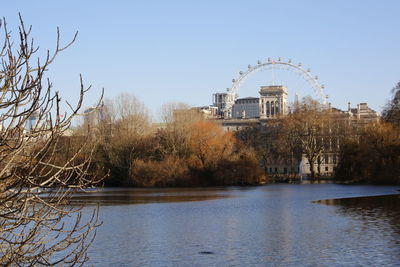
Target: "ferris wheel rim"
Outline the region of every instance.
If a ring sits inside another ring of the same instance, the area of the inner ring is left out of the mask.
[[[242,83],[253,73],[266,69],[267,67],[282,66],[289,68],[283,70],[294,71],[300,74],[309,84],[316,92],[318,96],[320,101],[325,105],[327,102],[327,97],[324,93],[324,85],[319,83],[319,79],[318,76],[313,76],[310,69],[304,69],[301,63],[295,64],[289,59],[288,62],[281,60],[281,58],[275,60],[268,58],[266,62],[258,61],[255,66],[249,65],[247,71],[239,71],[239,77],[236,79],[232,79],[232,86],[227,89],[227,93],[228,97],[224,112],[230,112],[235,101],[237,97],[238,92]]]

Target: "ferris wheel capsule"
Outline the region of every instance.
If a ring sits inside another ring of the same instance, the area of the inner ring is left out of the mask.
[[[234,79],[232,79],[232,83],[236,82],[236,80]]]
[[[290,59],[289,58],[288,63],[292,63],[292,60]]]
[[[248,65],[248,69],[251,69],[253,67],[250,65]]]
[[[315,80],[318,80],[319,77],[317,76],[315,76]]]
[[[308,67],[307,72],[311,72],[311,69],[309,68]]]
[[[281,57],[280,58],[279,56],[278,61],[281,61]]]
[[[239,74],[242,75],[243,75],[243,71],[239,71]]]
[[[298,67],[301,67],[302,65],[302,63],[298,63]]]
[[[260,65],[261,63],[260,59],[259,61],[258,59],[257,64]]]
[[[268,58],[268,62],[271,62],[271,58]]]
[[[323,85],[321,85],[321,88],[324,89],[326,87]]]

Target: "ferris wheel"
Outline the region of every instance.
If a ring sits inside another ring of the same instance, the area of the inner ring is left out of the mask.
[[[304,69],[301,63],[294,64],[291,59],[287,61],[282,60],[280,57],[276,60],[268,58],[266,62],[258,61],[256,65],[248,65],[247,71],[239,71],[239,77],[235,79],[232,79],[232,86],[227,89],[226,103],[223,112],[225,117],[231,117],[232,113],[232,108],[235,102],[238,97],[238,92],[241,86],[246,79],[253,74],[260,71],[265,70],[272,70],[274,76],[275,70],[283,70],[290,71],[300,76],[308,82],[309,86],[313,89],[316,94],[317,98],[322,104],[326,105],[328,96],[324,92],[324,85],[319,82],[318,76],[313,76],[310,69]]]

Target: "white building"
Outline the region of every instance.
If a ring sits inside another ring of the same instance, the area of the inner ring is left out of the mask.
[[[287,115],[287,97],[288,93],[287,91],[287,87],[280,85],[274,85],[272,86],[262,86],[259,92],[260,94],[260,99],[259,103],[260,109],[260,119],[268,119],[275,118],[281,115]]]
[[[379,119],[379,115],[376,111],[371,109],[368,105],[367,103],[363,103],[357,104],[357,108],[351,108],[351,105],[349,101],[348,106],[348,110],[347,112],[350,118],[359,122],[368,123],[372,121],[376,121]]]
[[[287,87],[280,85],[275,85],[271,86],[260,86],[260,98],[250,97],[236,99],[231,111],[232,119],[254,119],[252,118],[268,119],[275,118],[281,115],[287,115],[287,98],[288,94]],[[228,98],[228,93],[217,93],[213,95],[213,104],[218,110],[217,114],[222,117],[224,115],[224,111]]]

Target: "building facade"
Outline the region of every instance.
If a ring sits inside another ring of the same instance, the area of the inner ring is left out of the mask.
[[[246,98],[241,98],[236,100],[235,103],[232,108],[232,118],[235,119],[246,119],[259,118],[259,98],[253,97],[248,97]]]
[[[260,94],[259,106],[260,112],[260,119],[268,119],[275,118],[279,116],[287,114],[287,87],[280,85],[275,85],[273,86],[262,86],[259,92]]]
[[[217,116],[221,117],[225,114],[223,112],[226,106],[228,95],[227,93],[217,93],[213,94],[213,107],[214,105],[217,109]]]
[[[225,131],[238,131],[255,127],[264,129],[268,129],[269,125],[282,116],[288,115],[290,112],[287,102],[288,90],[287,86],[277,85],[261,86],[259,92],[259,98],[253,97],[241,98],[236,100],[232,108],[230,119],[217,119],[216,121],[220,123]],[[377,112],[368,107],[367,103],[359,103],[355,109],[348,102],[348,110],[341,110],[336,108],[332,108],[330,104],[325,107],[333,112],[334,116],[338,122],[336,126],[329,127],[330,131],[335,127],[351,129],[349,133],[343,133],[354,135],[360,129],[369,123],[379,121],[380,116]],[[267,173],[271,175],[289,175],[304,177],[311,175],[310,164],[304,155],[300,155],[296,157],[288,155],[280,155],[269,161],[268,166],[265,166]],[[321,175],[327,177],[332,176],[338,163],[338,154],[340,145],[338,136],[330,132],[329,140],[325,140],[327,145],[322,154],[316,162],[312,163],[315,167],[313,169]],[[217,110],[216,114],[219,114],[219,118],[223,117],[223,111],[226,106],[227,97],[227,93],[218,93],[213,95],[213,103]],[[297,95],[294,103],[299,103]],[[329,137],[321,136],[322,139]]]
[[[259,98],[253,97],[242,98],[236,99],[234,104],[232,107],[231,115],[232,119],[254,119],[252,118],[268,119],[275,118],[287,114],[287,98],[288,94],[287,87],[280,85],[274,85],[272,86],[261,86],[259,92],[260,96]],[[213,106],[217,108],[217,115],[221,117],[224,116],[224,110],[226,106],[228,95],[227,93],[217,93],[213,95]]]

